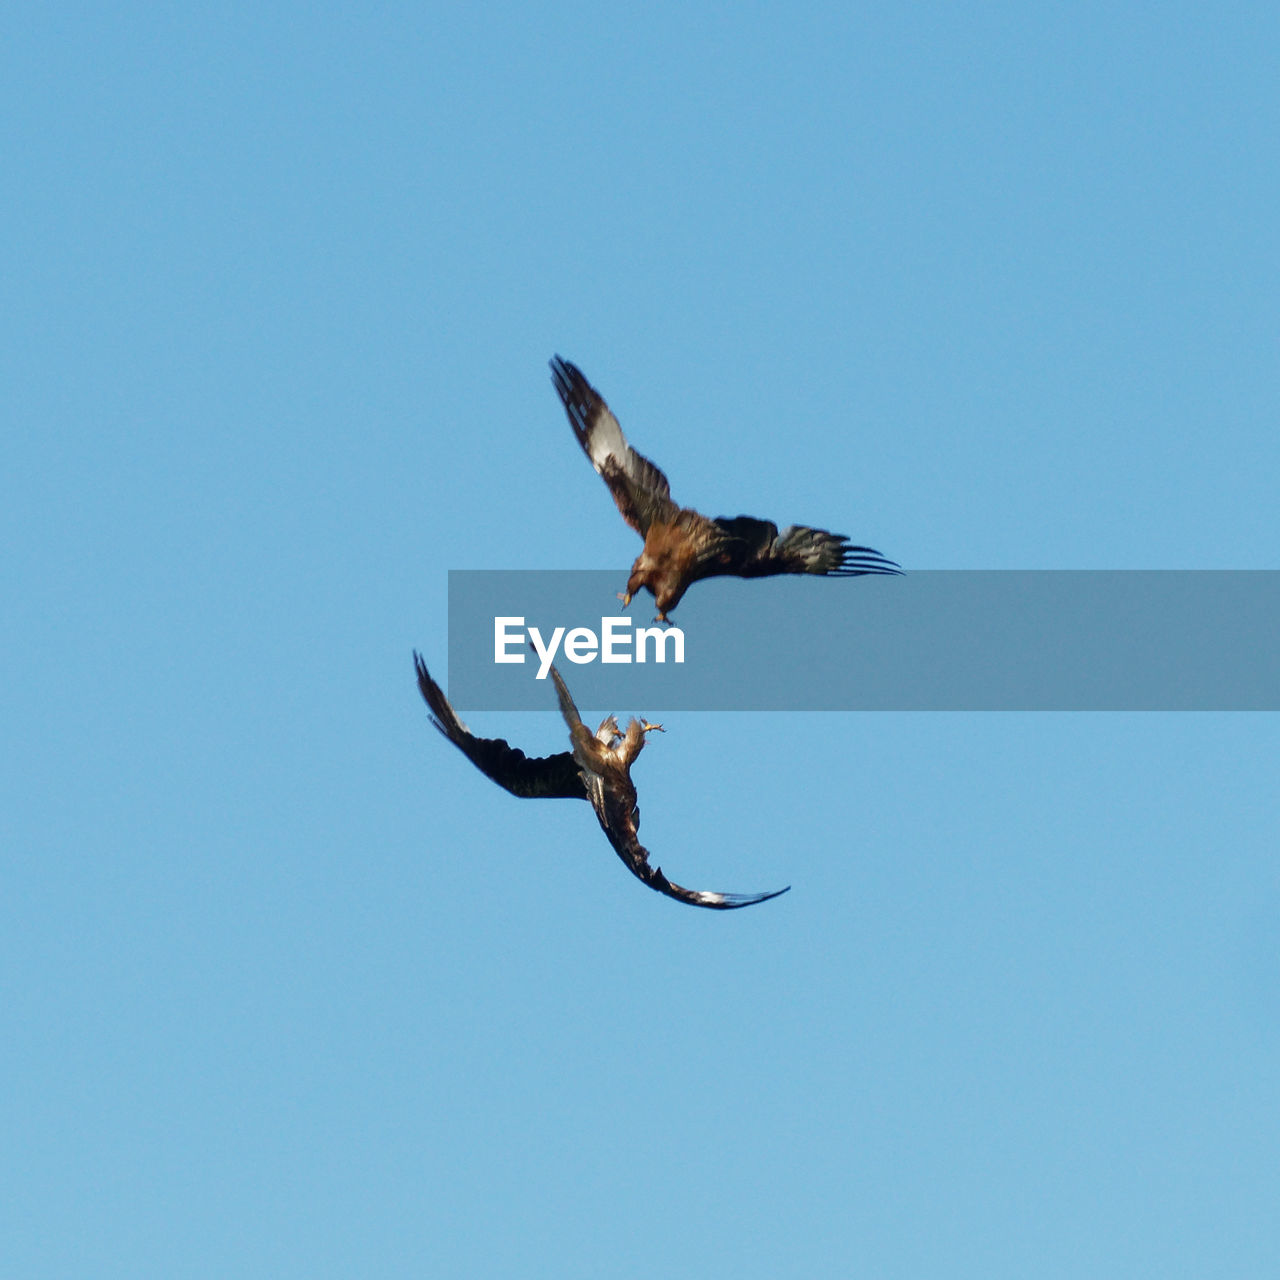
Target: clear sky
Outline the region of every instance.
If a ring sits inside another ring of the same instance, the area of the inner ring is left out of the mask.
[[[674,878],[700,888],[794,890],[748,912],[702,913],[650,893],[624,872],[585,805],[507,798],[432,731],[413,684],[412,648],[444,676],[449,568],[626,568],[639,547],[571,437],[545,367],[553,351],[579,363],[689,504],[837,527],[914,568],[1278,568],[1280,21],[1275,5],[648,5],[61,5],[10,10],[0,56],[0,385],[0,725],[0,1272],[19,1277],[866,1277],[1265,1276],[1280,1268],[1280,721],[1270,715],[673,714],[637,767],[646,842]],[[550,711],[470,719],[539,753],[566,743]]]

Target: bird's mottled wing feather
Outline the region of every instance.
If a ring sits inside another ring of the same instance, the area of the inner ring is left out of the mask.
[[[669,521],[679,510],[671,499],[668,479],[658,467],[630,447],[617,420],[606,403],[575,365],[556,356],[550,362],[554,383],[576,437],[595,469],[606,482],[624,519],[643,536],[655,520]]]
[[[871,548],[852,545],[846,536],[804,526],[790,526],[780,532],[773,522],[746,516],[716,518],[712,523],[729,539],[717,551],[718,568],[712,567],[703,577],[718,573],[749,577],[783,574],[813,574],[829,576],[858,576],[868,574],[901,574],[900,566]]]

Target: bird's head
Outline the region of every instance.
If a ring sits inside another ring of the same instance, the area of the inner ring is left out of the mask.
[[[626,598],[628,602],[643,588],[648,589],[653,595],[653,588],[650,584],[649,579],[654,567],[647,557],[643,555],[638,558],[633,566],[626,585]]]

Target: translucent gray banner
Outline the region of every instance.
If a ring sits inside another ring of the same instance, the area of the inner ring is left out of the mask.
[[[652,621],[653,601],[644,594],[624,613],[616,596],[626,573],[575,571],[450,571],[448,696],[460,710],[548,710],[557,705],[545,659],[528,648],[531,637],[553,659],[582,708],[617,710],[997,710],[1001,711],[1280,710],[1280,571],[921,571],[900,577],[732,579],[714,579],[695,585],[673,615],[671,633]]]

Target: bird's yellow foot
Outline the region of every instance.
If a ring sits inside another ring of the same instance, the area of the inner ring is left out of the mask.
[[[642,720],[641,725],[643,732],[647,733],[655,731],[665,732],[663,725],[659,723],[658,724],[652,723]]]

